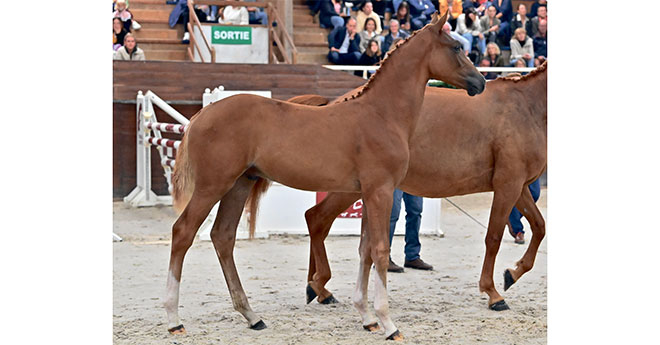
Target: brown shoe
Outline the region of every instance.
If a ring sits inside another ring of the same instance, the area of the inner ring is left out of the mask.
[[[426,263],[420,258],[410,261],[406,260],[404,264],[404,267],[416,269],[425,270],[433,270],[433,266],[430,265]]]
[[[390,257],[389,262],[388,272],[401,273],[403,273],[404,272],[404,268],[394,263]]]
[[[515,237],[515,241],[513,241],[517,244],[523,244],[525,243],[524,234],[525,233],[519,232]]]

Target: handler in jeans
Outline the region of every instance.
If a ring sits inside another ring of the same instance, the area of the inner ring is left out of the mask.
[[[423,198],[406,193],[396,188],[393,197],[393,203],[390,221],[390,248],[393,237],[397,221],[398,221],[401,208],[401,200],[405,201],[406,215],[405,246],[404,250],[405,254],[405,260],[404,267],[425,270],[433,270],[432,266],[424,262],[420,257],[421,244],[419,240],[419,232],[421,225],[421,215],[423,207]],[[388,272],[403,273],[404,269],[394,263],[390,256]]]
[[[517,244],[525,244],[524,235],[524,228],[521,219],[522,215],[518,209],[514,206],[509,216],[509,220],[508,225],[510,234],[515,238],[514,242]],[[540,183],[539,178],[529,185],[529,189],[535,202],[539,200],[540,194]]]

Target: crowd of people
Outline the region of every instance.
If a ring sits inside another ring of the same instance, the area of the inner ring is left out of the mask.
[[[132,32],[134,30],[139,30],[141,27],[138,22],[134,19],[132,14],[128,8],[128,4],[126,0],[113,0],[113,59],[118,60],[145,60],[145,55],[143,50],[138,47],[136,40]]]
[[[430,22],[432,14],[439,10],[442,14],[449,10],[449,17],[443,30],[462,43],[465,53],[476,66],[485,67],[537,67],[547,59],[547,0],[536,0],[528,11],[526,3],[520,3],[514,10],[511,0],[355,0],[346,3],[342,0],[308,0],[311,14],[319,13],[319,26],[332,29],[328,37],[329,50],[328,60],[335,64],[358,65],[378,65],[385,54],[395,47],[397,42],[405,39],[414,31],[419,29]],[[485,73],[487,80],[497,77],[497,73]],[[378,49],[372,47],[373,41],[378,45]]]

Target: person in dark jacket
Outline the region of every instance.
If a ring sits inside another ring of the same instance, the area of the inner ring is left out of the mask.
[[[336,28],[344,26],[344,17],[348,17],[345,6],[342,0],[321,0],[319,18],[321,28]]]
[[[547,21],[541,20],[539,23],[538,30],[537,34],[534,36],[533,41],[534,50],[535,58],[535,67],[540,66],[547,58]]]
[[[374,38],[368,41],[366,50],[362,54],[358,61],[357,65],[370,66],[376,65],[380,63],[382,59],[382,55],[378,39]],[[356,75],[361,77],[363,75],[361,71],[356,71]],[[367,78],[371,77],[372,71],[367,71]]]
[[[531,36],[533,36],[533,26],[532,21],[527,15],[527,9],[524,3],[520,3],[518,7],[517,13],[512,20],[510,25],[513,32],[518,28],[522,27]]]
[[[512,5],[511,0],[495,0],[491,2],[496,8],[498,13],[497,13],[496,17],[500,19],[501,22],[498,34],[498,39],[502,46],[508,47],[509,41],[513,34],[513,30],[510,29],[510,23],[513,18],[513,9]]]
[[[395,39],[400,38],[405,40],[409,36],[406,32],[399,30],[399,22],[395,19],[391,19],[389,25],[389,34],[385,37],[382,49],[383,52],[389,52],[392,44]]]
[[[349,18],[345,27],[337,27],[328,35],[328,41],[330,50],[328,54],[328,60],[334,64],[345,65],[353,65],[357,63],[361,55],[359,49],[360,37],[357,33],[356,26],[357,28],[356,20],[353,18]]]
[[[431,20],[431,16],[436,10],[434,4],[429,0],[408,0],[410,11],[412,26],[412,31],[420,29],[427,24]]]

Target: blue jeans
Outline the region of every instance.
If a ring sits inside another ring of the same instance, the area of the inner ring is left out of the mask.
[[[338,16],[332,16],[331,18],[331,22],[333,26],[333,29],[339,27],[343,27],[345,23],[344,19],[342,17]]]
[[[249,24],[256,24],[267,25],[268,21],[268,18],[267,13],[259,10],[253,12],[249,12]]]
[[[514,234],[521,232],[524,234],[523,226],[521,220],[522,215],[515,206],[509,216],[509,221],[513,230]],[[541,180],[537,179],[529,185],[529,189],[535,202],[539,199],[540,195],[540,181]]]
[[[336,52],[329,52],[328,56],[328,60],[333,63],[339,65],[356,65],[361,57],[361,53],[358,51],[354,52],[342,54]]]
[[[534,67],[534,58],[533,58],[528,61],[527,61],[522,58],[519,58],[522,59],[524,61],[527,67]],[[519,59],[512,59],[510,63],[511,63],[512,66],[515,66],[515,64]]]
[[[467,40],[468,40],[470,49],[469,48],[468,53],[470,53],[474,38],[478,39],[478,44],[481,54],[485,54],[486,52],[486,40],[485,36],[484,39],[479,39],[478,36],[473,36],[473,35],[469,33],[465,33],[461,35]]]
[[[406,215],[405,238],[405,245],[404,249],[406,261],[411,261],[420,258],[421,244],[419,240],[419,232],[421,225],[421,215],[423,208],[423,198],[418,196],[411,195],[396,188],[393,195],[393,203],[390,221],[390,248],[392,241],[396,224],[399,218],[401,207],[401,199],[405,202]]]

